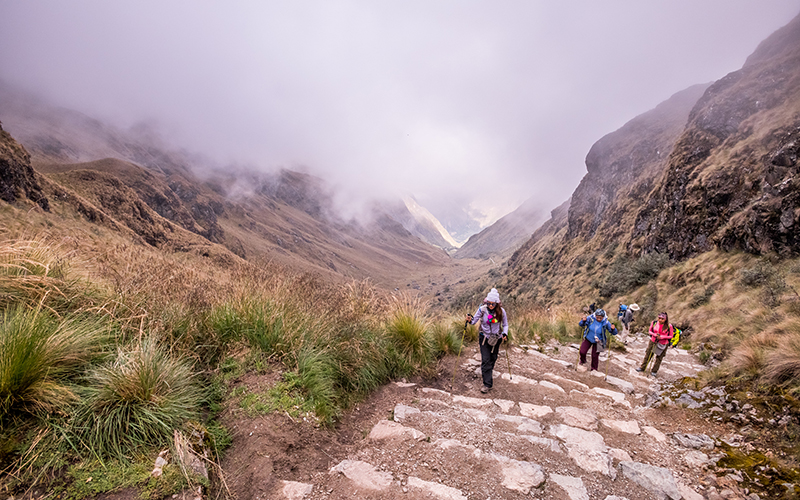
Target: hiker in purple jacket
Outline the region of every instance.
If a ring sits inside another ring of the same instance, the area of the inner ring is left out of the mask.
[[[493,388],[493,371],[500,349],[501,343],[507,339],[508,331],[508,320],[506,312],[501,305],[499,292],[493,287],[484,301],[484,304],[479,307],[474,316],[467,314],[467,320],[472,324],[480,322],[479,331],[479,343],[481,354],[481,368],[483,384],[481,393],[488,393]]]

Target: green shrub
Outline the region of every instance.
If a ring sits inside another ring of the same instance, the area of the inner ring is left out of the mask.
[[[768,279],[776,273],[775,268],[768,262],[761,261],[751,268],[746,268],[739,271],[739,276],[738,283],[744,287],[757,287],[766,283]]]
[[[697,308],[703,305],[708,303],[715,292],[715,288],[712,286],[708,286],[701,292],[693,295],[692,299],[690,301],[689,306],[692,308]]]
[[[661,270],[668,266],[670,261],[668,255],[655,252],[650,254],[645,254],[634,260],[625,256],[621,256],[612,263],[598,287],[601,297],[609,298],[617,294],[624,293],[639,287],[657,277]]]
[[[76,431],[92,451],[102,456],[126,457],[141,446],[163,446],[172,439],[173,431],[181,427],[184,422],[197,417],[203,398],[190,367],[187,363],[172,358],[152,339],[144,339],[141,343],[119,351],[115,360],[92,371],[89,375],[85,398],[76,415]]]

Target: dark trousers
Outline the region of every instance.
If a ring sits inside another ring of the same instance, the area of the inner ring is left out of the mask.
[[[492,373],[498,356],[499,354],[502,341],[500,341],[494,346],[490,346],[483,335],[481,335],[479,340],[480,344],[481,360],[481,368],[483,384],[490,388],[493,386],[493,377]]]
[[[591,342],[584,338],[580,348],[580,360],[581,364],[586,364],[586,355],[589,349],[592,348],[591,361],[591,370],[597,370],[599,365],[599,354],[597,344]]]
[[[640,367],[642,371],[644,371],[652,358],[655,356],[655,361],[651,370],[651,373],[656,374],[660,367],[662,361],[665,356],[667,349],[665,348],[659,356],[656,347],[657,343],[650,340],[647,347],[642,365]]]

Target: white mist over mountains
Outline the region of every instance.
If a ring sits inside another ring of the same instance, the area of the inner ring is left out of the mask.
[[[126,129],[149,123],[172,145],[209,156],[220,164],[236,164],[266,170],[297,169],[318,175],[334,184],[344,209],[354,211],[369,198],[412,196],[461,241],[533,197],[549,209],[567,199],[585,173],[584,157],[596,140],[689,85],[713,81],[739,68],[760,41],[793,18],[800,9],[798,0],[717,0],[528,2],[524,1],[482,2],[475,1],[405,2],[323,1],[227,3],[204,1],[70,2],[9,0],[0,3],[0,79],[60,104]],[[13,134],[14,124],[0,120]]]

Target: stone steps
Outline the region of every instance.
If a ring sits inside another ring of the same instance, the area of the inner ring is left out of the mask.
[[[426,387],[412,387],[405,402],[395,405],[392,420],[377,421],[362,444],[315,484],[288,482],[273,498],[310,499],[366,498],[375,499],[446,499],[525,498],[635,500],[666,498],[696,500],[703,499],[666,468],[658,466],[683,461],[684,448],[671,447],[668,436],[642,418],[644,396],[657,382],[633,370],[645,351],[634,343],[628,354],[611,354],[612,374],[575,372],[573,363],[532,350],[515,348],[511,374],[504,371],[495,373],[495,386],[502,384],[523,388],[524,399],[514,401],[485,395],[462,395]],[[668,355],[662,366],[680,376],[695,369],[690,357],[667,366]],[[478,353],[460,366],[465,373],[480,373]],[[660,457],[659,465],[637,461],[637,457]],[[496,368],[506,368],[499,358]]]

